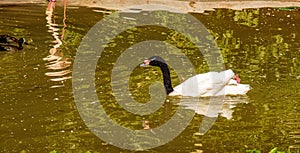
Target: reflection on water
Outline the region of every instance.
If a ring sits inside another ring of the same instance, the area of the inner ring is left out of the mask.
[[[300,145],[300,122],[299,118],[300,70],[299,17],[299,10],[286,11],[273,8],[236,10],[219,9],[201,14],[193,14],[210,30],[224,55],[225,65],[237,72],[242,79],[242,83],[250,84],[253,88],[246,97],[228,97],[210,109],[219,111],[207,112],[208,102],[203,98],[198,104],[182,99],[182,104],[188,111],[197,112],[190,124],[177,138],[165,145],[144,152],[244,152],[248,149],[258,149],[268,153],[274,146],[284,150],[299,151]],[[120,152],[134,152],[117,148],[101,140],[91,133],[78,114],[73,98],[70,80],[72,63],[81,40],[91,26],[103,18],[102,10],[93,12],[94,8],[60,6],[58,2],[45,5],[0,5],[0,33],[32,39],[31,45],[25,47],[23,51],[10,54],[0,53],[0,117],[0,137],[4,140],[0,142],[0,152],[49,152],[54,149],[60,152]],[[128,43],[136,42],[154,37],[167,38],[165,31],[151,29],[142,29],[140,36],[129,33],[125,33],[127,40],[116,40],[118,47],[109,46],[105,56],[99,63],[97,73],[102,76],[95,79],[99,89],[99,98],[103,99],[106,110],[117,123],[132,129],[154,128],[168,121],[177,109],[180,100],[171,98],[154,115],[144,116],[133,115],[120,107],[115,101],[113,94],[108,91],[111,87],[110,80],[110,66],[114,64],[121,50],[129,47]],[[147,85],[154,81],[162,81],[160,70],[153,68],[146,70],[136,68],[130,75],[130,89],[134,98],[149,101]],[[202,57],[191,49],[180,48],[184,53],[189,55],[199,73],[206,71],[205,62]],[[216,118],[215,122],[211,129],[204,135],[199,134],[199,127],[205,117]],[[171,72],[174,79],[174,85],[179,84],[175,73]],[[178,34],[171,33],[171,38],[176,40]],[[124,75],[118,70],[118,76]],[[183,40],[177,43],[182,44]]]
[[[46,18],[47,22],[48,32],[52,33],[53,38],[55,39],[53,42],[53,46],[54,47],[49,50],[50,55],[42,59],[49,62],[45,66],[50,70],[54,70],[51,72],[44,73],[48,76],[52,77],[51,81],[60,81],[60,82],[71,78],[70,74],[71,72],[72,71],[68,68],[71,66],[71,61],[67,58],[64,57],[64,53],[62,51],[61,52],[59,47],[63,44],[62,41],[64,39],[66,24],[66,20],[67,0],[64,0],[64,9],[63,26],[62,30],[58,28],[58,24],[56,23],[55,22],[55,6],[56,2],[54,1],[50,1],[47,8],[46,13]],[[63,84],[61,85],[53,85],[52,88],[63,86],[65,86]],[[62,31],[61,35],[59,34],[60,30]]]
[[[245,104],[249,103],[249,98],[246,96],[234,96],[232,97],[230,96],[220,97],[220,101],[216,101],[212,102],[212,100],[208,98],[201,98],[196,100],[191,100],[191,98],[183,98],[179,104],[180,105],[184,106],[186,109],[190,109],[195,111],[195,113],[209,117],[218,117],[219,115],[226,118],[227,119],[231,119],[234,111],[233,108],[234,108],[239,104]]]

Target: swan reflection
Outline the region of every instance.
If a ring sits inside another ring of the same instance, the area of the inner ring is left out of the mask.
[[[214,98],[216,99],[206,98],[200,98],[186,97],[182,97],[180,102],[173,101],[176,105],[180,105],[189,110],[194,110],[196,114],[203,115],[207,117],[212,117],[210,118],[218,117],[219,115],[228,119],[231,119],[234,111],[233,108],[235,108],[237,104],[242,104],[242,103],[246,104],[249,103],[249,98],[246,96],[223,96],[225,97]]]

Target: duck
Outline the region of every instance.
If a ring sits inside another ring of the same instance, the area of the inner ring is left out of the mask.
[[[14,37],[7,35],[0,35],[0,43],[8,44],[15,43],[19,43],[17,44],[21,43],[27,45],[29,44],[25,41],[25,38],[22,38],[18,39]]]
[[[28,44],[25,40],[24,38],[17,39],[17,38],[7,35],[0,35],[0,43],[3,43],[1,44],[0,45],[0,51],[18,51],[23,49],[23,44],[29,45]],[[17,43],[18,45],[19,46],[11,45],[11,43],[12,43]]]
[[[167,64],[164,59],[158,56],[153,56],[144,60],[144,62],[139,66],[143,67],[150,66],[154,66],[159,67],[162,72],[163,76],[163,83],[167,96],[178,96],[201,97],[225,96],[246,95],[250,88],[250,84],[240,84],[240,78],[236,75],[234,73],[231,69],[218,72],[213,71],[205,73],[198,74],[189,78],[180,84],[173,88],[171,79],[170,75],[170,71]],[[238,84],[237,79],[239,82]]]

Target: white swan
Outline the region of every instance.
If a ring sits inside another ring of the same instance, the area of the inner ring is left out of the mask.
[[[250,90],[250,86],[247,84],[240,84],[232,78],[235,76],[232,70],[227,70],[219,72],[210,72],[196,75],[186,80],[179,85],[173,88],[172,85],[168,66],[162,58],[158,56],[153,56],[148,59],[144,60],[144,63],[140,66],[155,66],[160,67],[163,74],[164,85],[167,95],[172,96],[180,96],[203,97],[207,97],[225,95],[244,95]]]

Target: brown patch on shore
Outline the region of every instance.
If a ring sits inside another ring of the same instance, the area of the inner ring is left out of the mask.
[[[205,2],[201,1],[191,0],[180,1],[176,0],[124,0],[99,0],[94,3],[88,3],[88,1],[93,1],[91,0],[84,0],[84,2],[79,2],[75,4],[80,5],[81,5],[93,7],[98,7],[113,10],[121,10],[126,8],[133,7],[139,5],[145,5],[149,4],[156,5],[161,5],[173,8],[183,13],[191,12],[198,13],[204,12],[206,10],[211,10],[215,8],[226,8],[239,10],[247,8],[251,8],[274,7],[282,7],[299,6],[300,8],[300,0],[278,1],[223,1],[209,1]]]
[[[165,6],[176,9],[179,12],[185,13],[189,12],[200,13],[206,10],[211,10],[215,8],[227,8],[232,9],[239,10],[247,8],[251,8],[274,7],[285,7],[296,6],[300,7],[300,0],[287,0],[275,1],[277,0],[269,1],[232,1],[216,0],[212,1],[182,0],[125,0],[69,0],[68,5],[95,7],[107,9],[112,10],[122,10],[126,8],[134,8],[135,6],[142,5],[152,4],[153,5],[160,5]],[[29,3],[47,3],[47,0],[11,0],[7,2],[0,1],[0,4],[8,4]],[[63,0],[57,0],[58,6]]]

